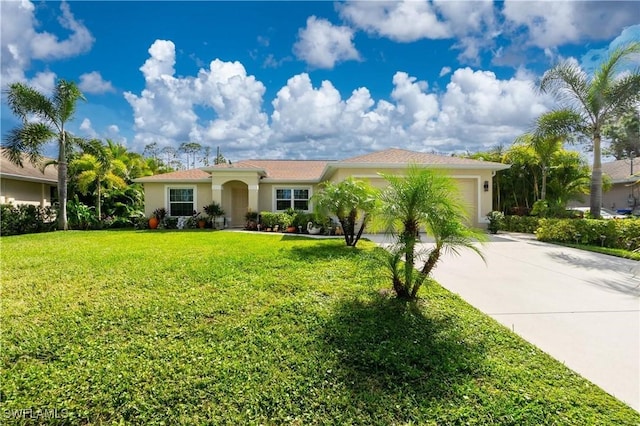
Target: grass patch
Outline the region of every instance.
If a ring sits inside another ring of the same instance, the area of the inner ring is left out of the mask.
[[[633,260],[640,261],[640,252],[631,251],[622,249],[580,244],[579,244],[553,242],[551,243],[569,247],[576,248],[582,250],[594,252],[629,259]]]
[[[64,410],[65,417],[51,422],[75,424],[133,423],[142,424],[489,424],[512,425],[568,424],[639,424],[640,415],[434,283],[423,287],[421,303],[409,304],[382,297],[378,291],[391,285],[380,260],[381,250],[365,240],[358,249],[347,248],[341,240],[314,240],[287,236],[217,232],[169,232],[99,231],[27,235],[2,239],[2,260],[0,413],[27,408]]]

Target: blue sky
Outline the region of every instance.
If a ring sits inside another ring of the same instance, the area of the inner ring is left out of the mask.
[[[80,136],[114,139],[139,152],[151,141],[165,147],[191,141],[222,149],[227,158],[342,158],[389,147],[444,153],[485,150],[498,144],[509,145],[541,113],[554,106],[553,100],[536,92],[535,82],[549,66],[561,60],[573,58],[589,71],[610,48],[629,40],[640,40],[640,6],[635,2],[565,2],[481,1],[449,2],[415,1],[306,2],[169,2],[56,2],[0,1],[2,87],[19,80],[50,92],[57,77],[77,81],[86,97],[69,129]],[[2,102],[2,134],[17,123]]]

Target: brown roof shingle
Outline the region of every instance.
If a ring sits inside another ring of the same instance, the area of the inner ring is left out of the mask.
[[[640,157],[638,157],[633,159],[633,174],[632,172],[631,159],[624,159],[602,164],[602,171],[610,177],[614,183],[619,182],[628,182],[632,181],[634,182],[638,180],[637,174],[640,173]],[[636,178],[631,175],[636,175]]]
[[[144,177],[142,178],[136,179],[136,181],[141,182],[151,182],[174,181],[208,181],[212,178],[210,174],[200,169],[192,169],[188,170],[176,171],[173,172]]]
[[[340,163],[369,164],[410,164],[412,163],[424,165],[467,165],[472,166],[485,165],[494,165],[500,168],[504,168],[504,165],[499,163],[487,162],[471,159],[418,152],[395,148],[385,150],[341,160]]]
[[[323,160],[252,160],[239,161],[226,168],[254,168],[264,170],[266,174],[265,178],[281,180],[309,180],[311,181],[320,179],[323,171],[329,161]]]
[[[20,180],[26,180],[30,181],[57,184],[58,174],[56,165],[52,165],[45,168],[43,173],[38,166],[34,166],[29,160],[27,156],[23,154],[23,160],[22,158],[23,167],[16,165],[9,160],[3,150],[0,150],[0,174],[4,178],[12,178]],[[53,159],[43,157],[43,162],[50,161]]]

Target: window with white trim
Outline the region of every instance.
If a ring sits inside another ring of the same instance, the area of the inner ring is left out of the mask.
[[[168,188],[168,194],[169,216],[192,216],[195,209],[194,206],[194,198],[195,200],[194,188]]]
[[[276,206],[276,211],[283,211],[289,208],[292,208],[296,210],[309,210],[310,188],[277,188],[275,192]]]

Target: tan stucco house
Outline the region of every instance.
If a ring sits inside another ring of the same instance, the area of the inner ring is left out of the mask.
[[[4,152],[0,150],[0,204],[11,204],[15,205],[28,204],[45,207],[51,205],[51,201],[56,193],[57,181],[57,169],[51,166],[42,171],[37,167],[31,164],[27,157],[23,156],[23,167],[13,164],[6,156]]]
[[[602,207],[609,208],[613,210],[624,209],[634,210],[640,207],[640,185],[635,185],[640,179],[640,158],[619,160],[602,164],[602,172],[611,178],[612,186],[610,190],[603,192],[602,199]]]
[[[510,167],[504,164],[454,157],[416,152],[394,148],[342,160],[245,160],[234,163],[144,177],[135,180],[143,184],[145,193],[145,212],[148,217],[156,208],[165,207],[171,216],[191,215],[193,211],[201,211],[203,207],[213,201],[219,202],[225,211],[228,227],[244,227],[246,211],[283,211],[290,207],[312,212],[311,198],[320,188],[321,183],[327,181],[337,182],[349,177],[367,181],[379,189],[387,185],[380,173],[403,174],[409,165],[413,164],[443,171],[455,179],[468,206],[472,225],[477,226],[486,222],[485,217],[492,208],[492,178],[495,172]]]

